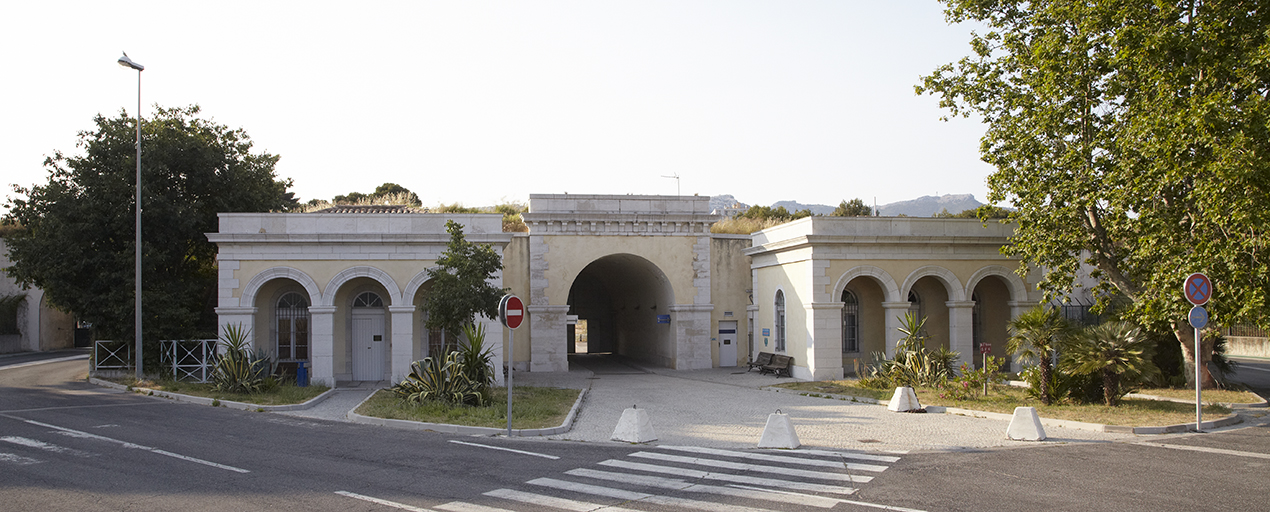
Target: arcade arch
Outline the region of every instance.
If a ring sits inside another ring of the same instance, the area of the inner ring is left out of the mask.
[[[673,367],[675,358],[672,334],[668,320],[674,300],[674,294],[669,279],[657,265],[642,257],[630,254],[612,254],[594,260],[581,270],[571,284],[568,297],[569,315],[576,315],[578,320],[587,322],[588,353],[614,353],[637,360],[661,366]]]

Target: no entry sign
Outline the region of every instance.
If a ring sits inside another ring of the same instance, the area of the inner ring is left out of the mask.
[[[500,302],[499,313],[502,324],[510,329],[516,329],[522,324],[525,314],[523,302],[517,296],[508,294],[504,296]]]
[[[1211,297],[1213,292],[1213,288],[1210,280],[1204,273],[1194,273],[1187,277],[1184,286],[1184,293],[1189,302],[1197,306],[1201,306],[1207,303]]]

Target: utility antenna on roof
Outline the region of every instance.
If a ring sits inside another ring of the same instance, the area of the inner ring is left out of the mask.
[[[681,195],[680,192],[680,177],[676,171],[672,176],[669,176],[663,175],[660,177],[675,179],[677,183],[677,194],[675,195]]]

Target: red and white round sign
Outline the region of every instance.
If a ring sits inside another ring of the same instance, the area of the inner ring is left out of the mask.
[[[1184,293],[1189,302],[1197,306],[1201,306],[1207,303],[1211,297],[1213,292],[1213,288],[1210,280],[1204,273],[1194,273],[1187,277],[1184,286]]]
[[[523,323],[525,316],[525,311],[523,303],[517,296],[508,294],[504,297],[500,304],[500,314],[503,325],[513,330],[519,327]]]

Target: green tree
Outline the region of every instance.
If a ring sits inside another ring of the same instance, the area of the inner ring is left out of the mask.
[[[1140,329],[1126,322],[1109,322],[1087,328],[1065,346],[1065,356],[1076,374],[1101,376],[1105,405],[1117,407],[1124,387],[1134,384],[1159,372],[1152,362],[1152,345],[1148,336],[1143,336]]]
[[[862,199],[856,198],[849,202],[844,200],[840,204],[829,216],[847,217],[872,216],[875,215],[871,206],[866,205]]]
[[[489,283],[489,279],[503,266],[497,253],[488,245],[475,244],[467,241],[461,224],[451,220],[446,223],[446,228],[451,237],[446,249],[437,261],[437,266],[427,271],[432,284],[424,306],[428,314],[427,328],[443,328],[450,332],[458,333],[463,326],[473,323],[478,314],[490,319],[496,319],[498,304],[505,291]]]
[[[1006,351],[1019,357],[1020,361],[1027,362],[1035,361],[1040,373],[1038,394],[1043,405],[1050,405],[1054,398],[1051,386],[1054,368],[1052,363],[1057,350],[1064,345],[1073,333],[1071,326],[1059,313],[1057,309],[1048,309],[1038,306],[1023,313],[1008,323],[1009,337],[1006,343]]]
[[[215,337],[216,247],[204,235],[218,230],[218,213],[284,211],[297,207],[289,179],[278,180],[274,169],[279,156],[252,152],[252,141],[243,129],[231,129],[199,116],[198,106],[159,109],[142,123],[143,337],[146,351],[157,351],[158,340],[197,336]],[[23,285],[41,287],[51,303],[94,325],[100,338],[131,341],[134,337],[134,273],[135,119],[122,112],[116,117],[95,116],[96,129],[79,133],[79,157],[56,152],[44,162],[49,174],[47,184],[13,188],[18,197],[7,200],[9,212],[4,222],[25,226],[6,237],[13,265],[5,271]]]
[[[953,115],[980,115],[989,126],[980,146],[983,159],[997,168],[988,180],[991,202],[1009,201],[1018,209],[1009,216],[1018,226],[1006,251],[1048,271],[1040,284],[1051,296],[1069,291],[1083,261],[1095,267],[1104,308],[1116,300],[1126,304],[1120,316],[1151,329],[1171,330],[1181,344],[1188,366],[1211,359],[1211,339],[1196,355],[1180,284],[1189,273],[1203,271],[1213,280],[1217,291],[1209,308],[1215,324],[1267,324],[1270,299],[1270,273],[1261,255],[1267,251],[1270,204],[1270,83],[1270,11],[1250,1],[1125,2],[1110,0],[944,0],[950,22],[973,20],[989,26],[989,32],[972,36],[973,54],[924,78],[917,92],[937,95]],[[1217,385],[1203,364],[1202,386]]]

